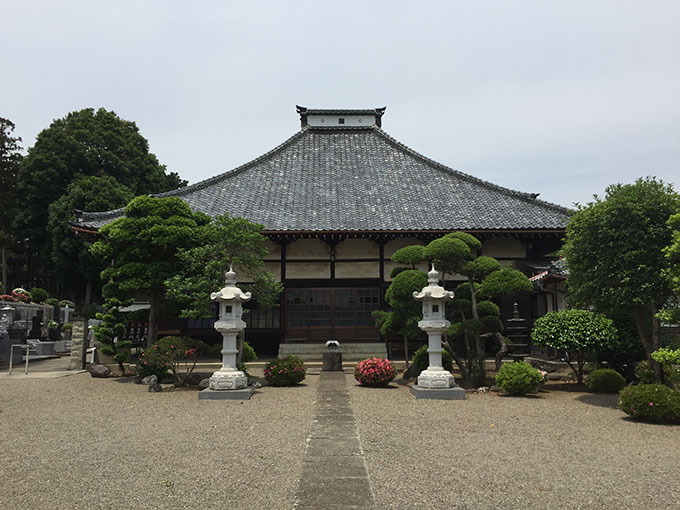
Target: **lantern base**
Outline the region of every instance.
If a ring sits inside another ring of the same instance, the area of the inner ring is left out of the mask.
[[[428,369],[420,373],[417,379],[417,384],[419,388],[440,389],[451,388],[456,386],[455,380],[451,373],[443,369],[435,370]]]
[[[429,399],[452,400],[466,400],[466,394],[464,389],[458,386],[447,388],[423,388],[416,385],[410,386],[410,390],[416,399]]]
[[[217,371],[209,378],[209,389],[218,391],[229,390],[235,390],[248,387],[247,376],[241,371]]]
[[[199,400],[250,400],[254,388],[250,387],[229,391],[213,390],[209,388],[202,390],[198,393]]]

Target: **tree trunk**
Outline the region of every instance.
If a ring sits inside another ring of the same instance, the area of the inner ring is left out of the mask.
[[[657,309],[654,303],[645,306],[641,305],[635,307],[633,312],[639,337],[647,356],[650,367],[653,371],[658,382],[664,384],[665,380],[663,368],[663,365],[652,359],[651,354],[660,347],[660,337],[659,333],[660,327],[660,321],[656,317]]]
[[[9,294],[7,283],[6,259],[6,250],[4,246],[0,248],[1,252],[2,275],[2,292],[5,294]]]
[[[403,335],[404,342],[405,362],[405,368],[408,369],[409,367],[408,347],[408,336],[404,334]]]
[[[162,291],[156,289],[152,289],[150,295],[150,302],[149,317],[148,330],[147,347],[149,347],[156,342],[158,333],[158,322]]]
[[[488,334],[492,337],[497,339],[500,344],[500,348],[495,357],[495,363],[496,373],[500,370],[502,364],[502,360],[507,354],[509,349],[508,344],[503,336],[499,332]]]
[[[86,309],[90,304],[92,299],[92,295],[94,284],[94,280],[92,277],[88,277],[86,282],[86,286],[84,300],[84,308]]]
[[[468,369],[465,364],[464,360],[458,356],[452,347],[447,339],[442,342],[443,347],[447,350],[455,362],[461,372],[462,377],[466,381],[470,381],[470,373]]]

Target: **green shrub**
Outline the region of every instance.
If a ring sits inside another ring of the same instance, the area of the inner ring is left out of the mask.
[[[48,293],[45,289],[37,287],[32,287],[30,292],[32,299],[35,303],[44,303],[48,297]]]
[[[527,363],[523,362],[513,362],[511,363],[504,363],[496,376],[496,384],[507,393],[513,395],[520,395],[537,389],[539,384],[544,380],[540,372]]]
[[[646,360],[639,363],[635,369],[635,373],[641,384],[653,384],[657,383],[655,375],[649,364]],[[678,366],[665,364],[663,368],[664,372],[665,383],[669,385],[680,384],[680,369]]]
[[[296,356],[291,356],[284,358],[278,358],[266,364],[264,372],[265,379],[273,386],[293,386],[304,380],[306,373],[306,369],[302,360]]]
[[[44,304],[51,306],[55,306],[59,305],[59,300],[56,298],[51,297],[46,299],[45,298]]]
[[[354,370],[354,377],[362,386],[377,387],[387,386],[396,376],[396,370],[390,361],[386,359],[376,357],[363,360],[358,363]]]
[[[640,384],[635,386],[629,386],[621,390],[618,405],[623,412],[634,418],[655,423],[680,423],[680,394],[667,386],[659,384]]]
[[[429,355],[427,351],[428,346],[424,345],[416,351],[413,355],[411,359],[411,363],[417,366],[421,371],[427,369],[429,365]],[[442,353],[442,360],[443,368],[451,373],[453,369],[453,361],[451,356],[448,351],[444,350]]]
[[[188,377],[193,371],[198,360],[211,348],[201,341],[186,337],[168,336],[160,339],[154,344],[143,351],[137,363],[136,373],[138,377],[142,378],[149,375],[155,375],[161,379],[171,373],[175,380],[174,385],[179,386],[184,385]]]
[[[71,309],[75,309],[75,305],[73,301],[67,300],[62,300],[58,302],[58,305],[63,308],[67,306]]]
[[[619,373],[612,369],[598,369],[591,372],[585,379],[586,386],[593,392],[612,393],[616,393],[626,386],[626,379]]]
[[[258,357],[253,347],[246,341],[244,341],[243,344],[242,359],[242,363],[246,363],[254,361],[258,359]]]

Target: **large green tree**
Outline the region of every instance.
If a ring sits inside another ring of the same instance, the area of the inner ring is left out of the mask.
[[[154,198],[141,196],[132,200],[125,208],[125,216],[99,229],[103,238],[92,245],[92,252],[97,256],[109,261],[110,265],[100,275],[105,282],[104,293],[105,298],[146,297],[150,303],[148,345],[156,341],[160,308],[166,291],[166,281],[182,270],[182,264],[177,255],[178,251],[196,246],[201,240],[202,228],[210,222],[210,217],[202,213],[194,213],[187,203],[177,197]]]
[[[667,224],[671,231],[671,243],[663,249],[669,266],[663,270],[663,276],[667,279],[670,288],[674,294],[674,299],[670,302],[666,304],[670,305],[659,314],[660,318],[672,323],[680,323],[680,212],[669,217]]]
[[[64,118],[55,120],[48,128],[39,133],[35,143],[23,160],[18,173],[17,191],[21,199],[22,214],[16,218],[16,223],[23,237],[28,239],[25,256],[31,262],[30,266],[34,276],[48,277],[51,273],[49,266],[51,244],[47,233],[48,211],[49,206],[67,192],[68,186],[79,176],[111,177],[124,186],[134,195],[163,192],[180,187],[183,183],[175,173],[166,174],[165,168],[149,150],[148,142],[140,133],[135,123],[121,119],[114,112],[103,109],[96,110],[90,108],[70,113]]]
[[[265,238],[262,234],[263,226],[238,217],[234,218],[223,215],[217,217],[201,231],[198,243],[194,246],[178,250],[178,257],[181,262],[180,270],[167,280],[168,294],[180,307],[182,317],[201,319],[211,317],[209,295],[224,286],[224,271],[233,265],[241,278],[247,277],[253,282],[245,285],[253,294],[258,307],[267,309],[274,305],[275,301],[282,289],[282,285],[275,281],[274,277],[264,269],[263,259],[268,252]]]
[[[662,250],[671,243],[672,231],[666,220],[680,210],[680,197],[671,186],[653,178],[645,178],[628,185],[616,184],[608,187],[604,198],[595,197],[593,201],[579,208],[569,222],[563,251],[568,263],[568,301],[572,307],[589,308],[606,314],[617,313],[629,313],[634,318],[639,338],[658,379],[663,380],[662,366],[651,358],[651,353],[660,347],[660,323],[657,314],[673,292],[664,271],[668,269],[669,261]]]
[[[123,207],[134,198],[132,191],[110,176],[86,176],[78,175],[67,188],[65,194],[49,206],[47,228],[51,244],[51,253],[55,278],[59,286],[60,294],[79,301],[84,289],[84,307],[90,304],[95,284],[99,279],[99,274],[102,269],[100,260],[92,255],[84,239],[75,235],[69,223],[75,219],[74,210],[104,211]]]
[[[11,227],[15,216],[20,212],[17,208],[18,203],[16,189],[18,171],[22,159],[21,148],[19,144],[22,138],[11,136],[15,126],[10,120],[0,117],[0,260],[2,281],[0,291],[8,293],[7,268],[9,258],[15,259],[19,257],[12,257],[14,250],[10,249],[16,245],[15,235]]]

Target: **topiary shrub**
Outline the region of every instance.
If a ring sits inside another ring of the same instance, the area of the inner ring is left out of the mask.
[[[411,363],[416,366],[422,371],[427,369],[429,365],[429,356],[427,350],[428,346],[424,345],[416,351],[413,355],[411,359]],[[447,350],[443,350],[442,355],[442,360],[443,368],[451,373],[453,369],[453,361],[451,356]]]
[[[612,369],[598,369],[591,372],[585,379],[586,386],[593,392],[610,393],[616,393],[626,386],[626,379],[619,373]]]
[[[657,384],[656,376],[650,366],[648,361],[642,361],[636,366],[635,373],[641,384]],[[680,369],[674,365],[664,364],[663,366],[665,383],[669,385],[675,385],[680,384]]]
[[[358,363],[354,370],[354,377],[362,386],[375,387],[380,387],[388,385],[396,377],[396,370],[389,360],[375,357],[363,360]]]
[[[67,300],[62,300],[58,302],[58,303],[60,307],[64,308],[68,306],[71,309],[75,309],[75,304],[73,301]]]
[[[496,376],[496,383],[502,390],[511,395],[521,395],[531,391],[535,391],[543,380],[543,377],[539,371],[527,363],[523,362],[504,363]]]
[[[667,386],[659,384],[640,384],[635,386],[629,386],[621,390],[618,405],[623,412],[634,418],[655,423],[680,423],[680,394]]]
[[[301,382],[306,377],[306,369],[302,360],[296,356],[289,356],[285,358],[278,358],[266,364],[264,374],[266,381],[273,386],[293,386]]]
[[[253,347],[246,341],[243,342],[242,359],[242,363],[252,362],[258,359],[258,357]]]
[[[31,296],[33,301],[40,304],[45,302],[48,297],[48,293],[45,289],[37,287],[33,287],[30,291]]]
[[[55,306],[59,305],[59,300],[56,298],[50,297],[52,298],[49,298],[45,299],[44,303],[47,305],[51,306]]]

